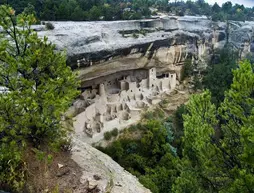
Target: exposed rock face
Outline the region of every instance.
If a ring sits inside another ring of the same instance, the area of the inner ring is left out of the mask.
[[[214,49],[222,47],[225,44],[227,37],[226,29],[227,25],[221,22],[213,22],[203,17],[189,17],[171,17],[152,20],[122,21],[117,21],[107,22],[103,21],[95,22],[54,22],[55,29],[51,31],[40,31],[39,35],[44,36],[48,36],[49,40],[56,44],[59,50],[67,50],[68,58],[68,62],[73,68],[82,67],[90,67],[82,70],[80,75],[83,82],[99,77],[107,75],[124,70],[137,69],[145,67],[158,67],[157,71],[163,71],[165,68],[177,71],[179,76],[179,65],[183,64],[187,57],[191,57],[197,62],[204,62]],[[229,40],[235,47],[239,48],[243,51],[243,55],[250,51],[250,47],[252,41],[254,22],[230,22],[229,29]]]
[[[149,60],[153,59],[167,65],[182,63],[189,54],[196,56],[202,56],[206,50],[206,44],[211,44],[214,37],[214,42],[218,42],[218,35],[224,33],[225,24],[219,24],[221,29],[214,29],[213,23],[204,18],[185,17],[181,18],[172,17],[162,19],[152,20],[130,21],[96,22],[54,22],[55,28],[53,31],[44,31],[39,34],[48,36],[50,40],[57,44],[57,48],[61,50],[67,49],[69,64],[74,67],[81,66],[89,66],[111,60],[107,64],[116,61],[124,64],[125,61],[118,61],[121,57],[125,58],[127,56],[134,60],[135,63],[142,63],[138,66],[134,64],[134,68],[142,68],[142,65],[147,64],[147,61],[140,61],[140,58],[146,56]],[[220,40],[222,40],[223,35],[220,35]]]
[[[142,186],[138,181],[138,179],[126,171],[119,165],[108,156],[102,153],[84,142],[74,139],[74,146],[72,152],[72,157],[79,165],[83,170],[83,175],[80,180],[84,185],[88,183],[90,189],[92,190],[96,189],[96,191],[92,191],[90,192],[107,193],[150,193],[150,191]],[[83,193],[84,191],[80,185],[75,192],[78,193]]]
[[[183,17],[181,18],[172,17],[170,18],[152,20],[130,21],[97,22],[54,22],[55,28],[53,31],[48,31],[40,32],[40,34],[48,36],[50,40],[57,44],[58,49],[65,49],[66,47],[69,57],[69,62],[76,66],[78,59],[81,65],[90,65],[91,62],[101,61],[103,59],[109,59],[116,56],[123,55],[128,55],[141,52],[145,53],[152,42],[153,46],[149,50],[155,50],[161,47],[169,47],[177,45],[186,45],[191,44],[197,48],[196,44],[198,40],[208,40],[212,38],[213,27],[213,23],[204,18]],[[146,30],[146,35],[138,34],[141,29]],[[224,24],[220,24],[222,32],[225,28]],[[195,52],[190,45],[188,51]],[[133,37],[132,33],[137,33],[138,37]]]

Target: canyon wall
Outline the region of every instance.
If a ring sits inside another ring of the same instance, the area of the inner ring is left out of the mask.
[[[68,64],[74,68],[80,68],[80,77],[85,88],[87,80],[90,80],[122,71],[145,68],[156,67],[158,72],[163,72],[166,70],[172,70],[179,73],[179,69],[187,57],[191,57],[195,62],[204,63],[214,49],[223,47],[227,39],[227,33],[229,34],[228,38],[230,43],[242,51],[243,55],[249,51],[252,44],[254,22],[236,22],[230,21],[228,31],[226,23],[220,22],[213,22],[205,17],[194,17],[186,16],[184,17],[168,17],[146,20],[120,21],[115,21],[109,22],[105,21],[89,22],[53,22],[55,29],[50,31],[44,30],[41,26],[37,28],[40,36],[47,36],[49,40],[56,44],[57,50],[66,50],[68,57]]]
[[[183,17],[167,17],[145,20],[121,21],[116,21],[108,22],[104,21],[90,22],[54,22],[55,30],[40,30],[39,36],[47,36],[49,40],[56,44],[57,50],[67,50],[67,61],[70,66],[78,72],[81,83],[81,89],[83,93],[79,100],[75,101],[71,110],[75,117],[74,125],[76,132],[82,138],[87,137],[94,138],[100,134],[97,140],[102,138],[102,133],[116,127],[121,128],[130,124],[137,120],[141,110],[153,104],[163,92],[169,92],[175,89],[179,82],[181,74],[181,69],[186,59],[189,58],[201,68],[205,68],[207,61],[215,50],[223,47],[227,41],[234,47],[240,50],[242,57],[252,50],[253,32],[254,22],[237,22],[231,21],[227,24],[222,22],[213,22],[205,17],[194,17],[187,16]],[[155,74],[156,84],[150,84],[151,78],[149,72],[151,69],[155,69]],[[94,143],[95,139],[90,141]]]
[[[181,69],[186,59],[190,59],[201,68],[206,68],[206,62],[215,50],[223,47],[227,41],[244,56],[254,50],[253,36],[254,32],[254,22],[235,22],[231,21],[227,24],[222,22],[213,22],[204,17],[186,17],[167,17],[147,20],[117,21],[108,22],[104,21],[92,22],[53,22],[55,30],[45,30],[43,26],[35,26],[40,36],[47,36],[49,40],[55,44],[57,50],[65,50],[67,54],[67,62],[78,74],[81,84],[82,93],[67,113],[74,116],[74,143],[73,157],[84,170],[84,178],[98,170],[103,164],[104,155],[85,143],[97,142],[103,138],[103,133],[116,128],[120,129],[136,122],[140,119],[141,112],[159,102],[162,94],[168,94],[178,87],[181,74]],[[98,171],[105,180],[104,184],[99,185],[101,190],[105,190],[105,184],[111,184],[110,187],[118,192],[150,192],[143,187],[130,175],[126,173],[111,160],[107,157],[107,162],[110,166],[110,171],[117,174],[112,178],[108,174]],[[118,185],[119,177],[128,175],[127,181],[120,180],[122,185]],[[128,184],[133,184],[134,189],[128,189]],[[109,170],[104,165],[102,171]],[[97,163],[96,168],[93,163]]]

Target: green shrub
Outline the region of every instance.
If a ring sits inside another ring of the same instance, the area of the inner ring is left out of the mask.
[[[115,128],[111,131],[111,135],[115,137],[117,137],[119,132],[118,133],[118,129],[116,128]]]
[[[181,81],[182,81],[186,78],[192,75],[193,71],[192,59],[191,61],[191,59],[187,59],[184,63],[184,65],[181,71]]]
[[[60,149],[65,152],[67,152],[71,150],[72,149],[72,145],[71,140],[70,138],[64,138],[60,140],[59,141],[59,142],[56,147],[56,149]]]
[[[51,150],[59,145],[62,140],[66,137],[69,130],[62,123],[62,116],[78,93],[77,88],[79,83],[77,81],[76,76],[66,64],[66,57],[61,53],[55,51],[55,46],[48,42],[46,38],[39,38],[35,31],[30,30],[31,26],[36,21],[35,16],[23,13],[17,16],[11,7],[4,5],[0,7],[0,26],[3,30],[0,40],[1,59],[0,66],[0,85],[6,88],[10,92],[0,93],[0,186],[9,186],[10,192],[21,192],[22,187],[25,183],[24,174],[26,170],[24,162],[24,151],[28,146],[39,149],[43,147]],[[10,37],[6,38],[8,34]]]
[[[0,146],[0,190],[2,189],[11,191],[15,191],[20,192],[22,189],[25,183],[25,170],[24,168],[25,164],[22,160],[22,153],[19,148],[17,144],[13,141],[12,142],[8,144],[3,144],[3,142]]]
[[[146,30],[142,29],[140,30],[140,34],[142,34],[144,36],[146,36],[147,32]]]
[[[193,86],[194,91],[196,91],[203,88],[202,82],[198,75],[195,75],[193,80],[194,88]]]
[[[180,106],[179,105],[173,115],[173,119],[174,125],[178,131],[183,131],[183,114],[187,113],[186,105],[182,104]]]
[[[47,30],[53,30],[55,28],[53,24],[49,22],[45,23],[45,26]]]
[[[154,12],[153,10],[152,15],[158,15],[158,14],[155,10]]]
[[[226,19],[226,15],[222,12],[218,12],[220,13],[214,13],[212,16],[212,21],[217,22],[219,21],[224,22]]]
[[[111,132],[108,131],[104,133],[104,139],[107,140],[111,140],[112,136]]]
[[[116,161],[123,167],[134,175],[136,175],[141,181],[145,187],[150,188],[155,192],[170,192],[170,187],[171,189],[173,179],[172,175],[175,170],[175,164],[173,164],[173,160],[175,160],[175,149],[169,144],[173,139],[171,128],[169,124],[165,124],[164,121],[160,121],[153,119],[149,119],[145,124],[140,124],[131,127],[136,129],[129,130],[134,132],[139,129],[142,129],[141,139],[120,138],[105,148],[97,147],[102,151],[110,156]]]
[[[127,130],[130,132],[135,132],[139,130],[139,131],[143,131],[146,130],[144,126],[145,125],[140,124],[142,123],[137,123],[139,124],[131,125]]]
[[[138,129],[136,125],[132,125],[130,126],[129,126],[127,130],[130,132],[134,132],[138,130],[136,129]]]
[[[176,13],[177,16],[184,16],[184,11],[182,10],[177,10]]]
[[[152,111],[148,111],[143,114],[143,119],[144,119],[148,120],[153,118],[153,112]]]
[[[163,110],[160,108],[156,108],[155,110],[151,111],[146,111],[143,115],[143,119],[147,120],[158,119],[163,119],[165,114]]]
[[[138,34],[134,33],[133,32],[133,36],[132,34],[133,38],[137,39],[139,36]]]
[[[159,193],[159,187],[155,183],[153,179],[154,178],[149,177],[151,176],[145,175],[143,177],[142,175],[139,179],[142,184],[146,187],[150,189],[153,193]]]
[[[115,127],[112,131],[108,131],[104,133],[104,139],[107,140],[111,140],[112,137],[117,137],[119,133],[118,129],[116,128]]]

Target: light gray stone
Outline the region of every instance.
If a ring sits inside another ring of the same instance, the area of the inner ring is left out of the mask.
[[[141,185],[138,179],[125,170],[108,156],[99,151],[86,143],[74,137],[73,142],[72,159],[76,161],[83,170],[83,174],[80,180],[85,184],[88,180],[89,189],[97,188],[102,193],[108,192],[113,193],[150,193],[150,191]],[[95,174],[100,176],[100,179],[94,181],[94,176]],[[81,193],[79,187],[74,193]]]
[[[123,54],[123,49],[133,49],[139,52],[144,45],[154,42],[157,50],[160,47],[170,47],[174,45],[185,45],[186,47],[185,52],[199,52],[196,54],[202,54],[202,52],[212,45],[216,47],[221,47],[225,42],[226,35],[225,31],[227,25],[222,22],[213,22],[205,17],[195,17],[191,16],[179,17],[172,16],[155,19],[124,21],[114,21],[76,22],[52,22],[55,27],[55,30],[41,30],[41,26],[33,27],[36,29],[40,29],[39,34],[41,36],[47,36],[49,40],[57,45],[57,49],[62,50],[66,49],[71,65],[76,65],[77,61],[83,62],[99,60],[112,57]],[[236,47],[241,48],[245,42],[250,42],[253,35],[254,22],[238,22],[230,21],[230,37],[229,39]],[[139,34],[139,38],[135,38],[130,35],[128,38],[124,37],[118,32],[123,31],[140,30],[145,29],[150,31],[145,36]],[[199,48],[198,41],[200,45],[206,44],[206,48]]]

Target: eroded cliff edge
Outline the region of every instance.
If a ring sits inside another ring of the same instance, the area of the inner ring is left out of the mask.
[[[56,44],[58,50],[67,50],[68,64],[79,72],[83,94],[74,104],[73,109],[80,124],[75,128],[76,132],[74,138],[73,159],[84,169],[82,181],[86,181],[97,172],[102,176],[102,180],[97,184],[102,192],[108,191],[108,187],[119,192],[148,192],[145,188],[140,185],[136,178],[126,172],[110,158],[99,152],[87,144],[87,134],[90,138],[105,132],[106,125],[113,130],[114,122],[128,123],[135,118],[135,113],[139,113],[142,109],[155,103],[161,93],[169,93],[177,87],[179,83],[181,67],[186,59],[190,58],[201,67],[205,66],[207,58],[211,56],[213,50],[223,47],[227,41],[237,48],[241,50],[243,55],[252,50],[252,41],[254,22],[231,22],[227,25],[226,23],[215,23],[203,17],[169,17],[152,20],[97,22],[54,22],[55,29],[51,31],[40,30],[39,35],[48,36],[50,41]]]
[[[47,36],[49,40],[56,44],[58,50],[67,50],[68,58],[68,62],[73,68],[82,67],[90,67],[83,71],[81,76],[84,81],[119,71],[140,68],[147,66],[159,67],[159,68],[182,64],[186,57],[190,55],[196,60],[203,60],[210,54],[212,50],[221,47],[225,44],[227,37],[227,33],[230,33],[228,39],[237,47],[243,49],[243,53],[249,50],[252,39],[254,22],[236,22],[230,21],[229,27],[229,31],[227,32],[227,24],[222,22],[213,22],[204,17],[187,17],[168,17],[151,20],[119,21],[105,22],[106,21],[92,22],[54,22],[55,29],[52,31],[42,31],[38,34]],[[96,66],[101,63],[106,70],[100,70],[102,65]]]
[[[81,183],[86,184],[87,182],[91,190],[94,190],[94,192],[109,193],[151,193],[148,189],[144,188],[144,186],[139,183],[138,179],[122,168],[119,164],[114,161],[107,155],[90,146],[90,145],[77,139],[74,139],[74,146],[72,152],[72,159],[80,166],[83,171],[83,174],[80,179]],[[84,189],[80,185],[75,192],[79,193],[83,193]]]

